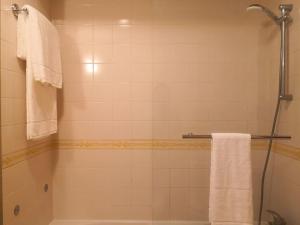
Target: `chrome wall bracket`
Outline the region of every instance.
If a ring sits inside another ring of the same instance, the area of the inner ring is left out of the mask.
[[[25,9],[20,8],[19,5],[14,3],[14,4],[11,5],[11,9],[14,16],[17,18],[20,13],[25,12],[27,15],[28,13],[28,9],[24,8]]]

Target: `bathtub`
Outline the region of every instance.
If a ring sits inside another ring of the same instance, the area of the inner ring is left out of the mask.
[[[48,225],[209,225],[209,222],[195,221],[142,221],[114,220],[55,220]]]

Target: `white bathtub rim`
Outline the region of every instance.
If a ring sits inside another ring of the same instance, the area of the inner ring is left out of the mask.
[[[166,224],[173,225],[209,225],[211,224],[207,221],[161,221],[141,220],[54,220],[48,225],[105,225],[133,225],[138,225],[136,224],[143,225],[168,225]]]
[[[183,221],[179,220],[173,221],[161,221],[141,220],[54,220],[48,225],[138,225],[188,225],[209,225],[211,224],[207,221]],[[267,225],[268,223],[263,221],[262,225]]]

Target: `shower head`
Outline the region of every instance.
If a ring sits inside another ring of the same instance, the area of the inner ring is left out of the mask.
[[[262,11],[263,12],[268,16],[275,22],[278,24],[280,19],[280,17],[276,16],[276,14],[274,13],[269,9],[262,5],[258,4],[252,4],[247,7],[247,11],[258,10]]]
[[[263,10],[264,7],[262,5],[256,4],[252,4],[247,7],[247,11],[256,10]]]

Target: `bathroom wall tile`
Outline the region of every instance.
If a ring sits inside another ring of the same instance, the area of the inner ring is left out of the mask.
[[[150,44],[142,44],[136,43],[138,44],[133,44],[132,49],[132,58],[134,62],[143,63],[149,63],[153,62],[153,58],[152,45]]]
[[[91,99],[95,96],[95,92],[92,84],[88,84],[66,84],[64,85],[64,89],[62,90],[63,96],[64,101],[82,101],[86,100]],[[85,103],[83,102],[82,102],[83,104]]]
[[[112,136],[113,131],[111,122],[101,122],[79,121],[73,122],[75,121],[69,122],[71,121],[65,122],[61,121],[60,123],[60,127],[59,136],[61,139],[88,139],[107,138],[111,136]],[[101,128],[99,132],[98,133],[97,129]]]
[[[130,83],[131,81],[131,76],[133,68],[132,69],[131,63],[122,62],[122,61],[120,62],[116,62],[118,63],[113,64],[113,73],[112,78],[113,76],[113,81],[115,84],[122,83]]]
[[[141,206],[152,206],[152,198],[153,200],[152,192],[152,188],[135,188],[133,191],[132,201],[132,205]],[[152,213],[152,210],[151,211]]]
[[[133,167],[152,167],[153,158],[152,155],[152,150],[142,150],[144,151],[138,150],[132,150],[132,163]]]
[[[101,44],[112,44],[113,42],[113,26],[111,25],[97,25],[99,24],[95,25],[93,29],[94,35],[94,37],[93,38],[96,43]]]
[[[65,0],[66,1],[59,1],[55,0],[55,1],[51,3],[58,6],[56,7],[52,7],[51,13],[52,19],[55,24],[92,24],[93,20],[93,13],[91,13],[93,9],[93,6],[91,1],[76,1],[75,5],[74,2]]]
[[[154,188],[153,191],[153,207],[154,205],[153,212],[153,218],[156,220],[169,220],[170,218],[170,192],[169,188]]]
[[[153,168],[163,168],[165,169],[170,168],[170,158],[169,160],[170,151],[166,150],[157,150],[153,151]]]
[[[57,27],[67,31],[61,33],[65,82],[60,110],[59,139],[85,140],[110,139],[179,139],[183,133],[192,132],[199,133],[222,132],[252,132],[258,116],[268,118],[271,106],[264,106],[264,111],[258,114],[258,101],[265,98],[271,102],[270,94],[255,95],[256,90],[265,89],[274,91],[272,79],[266,78],[267,82],[259,82],[258,60],[258,47],[261,34],[256,21],[249,20],[241,11],[248,4],[244,3],[231,6],[225,13],[223,4],[212,2],[204,3],[206,10],[196,1],[124,0],[107,1],[103,0],[69,0],[59,1],[52,1],[52,18]],[[158,220],[207,220],[210,151],[182,150],[131,150],[59,151],[56,166],[60,168],[83,168],[79,171],[63,174],[62,170],[56,172],[57,189],[54,195],[55,214],[56,218],[87,219],[148,219],[153,217]],[[254,165],[258,172],[264,154],[258,155]],[[273,57],[269,64],[273,65],[278,58]],[[121,196],[114,196],[114,191],[119,191]],[[89,168],[102,168],[98,172]],[[211,17],[211,12],[216,12],[217,16]],[[258,86],[267,83],[268,88]],[[76,190],[71,184],[76,181]],[[153,206],[149,201],[153,196]],[[115,205],[109,204],[112,198]]]
[[[153,73],[152,64],[148,63],[136,63],[131,66],[135,69],[132,72],[132,77],[131,75],[132,82],[142,83],[146,82],[144,83],[152,82],[153,77]]]
[[[11,2],[9,1],[11,0],[1,0],[1,4],[0,7],[1,5],[1,10],[4,10],[9,8]]]
[[[151,44],[153,41],[153,27],[149,25],[133,25],[132,28],[132,43],[137,44],[135,43],[146,44]]]
[[[171,168],[189,168],[189,152],[187,152],[180,150],[174,150],[170,153],[169,158],[170,156],[170,164]]]
[[[270,200],[271,204],[275,210],[279,212],[288,222],[293,224],[299,220],[299,217],[297,211],[297,203],[299,200],[298,195],[299,197],[299,186],[297,185],[291,180],[285,177],[286,175],[287,174],[283,173],[278,172],[282,169],[281,165],[281,163],[275,160],[275,169],[274,174],[278,175],[274,178],[273,183],[272,185],[274,189],[272,189],[272,196]],[[276,155],[276,159],[278,159],[281,161],[283,156]],[[281,193],[285,193],[285,195],[279,194]]]
[[[132,27],[129,25],[114,25],[113,28],[113,41],[114,43],[125,44],[129,44],[131,43],[132,35]]]
[[[94,53],[93,58],[93,62],[96,63],[111,63],[113,59],[113,46],[110,44],[96,44],[93,48]]]
[[[243,103],[235,102],[228,103],[224,104],[223,102],[220,102],[212,104],[212,108],[210,116],[209,116],[211,120],[244,120],[246,115],[246,108],[244,104]],[[220,109],[226,109],[226,108],[231,110],[227,110],[223,111]]]
[[[152,106],[151,102],[133,102],[132,105],[133,120],[136,121],[146,121],[151,122],[152,118]]]
[[[124,64],[124,63],[128,64],[132,62],[132,48],[131,44],[126,43],[121,44],[117,43],[113,45],[113,62],[116,63],[120,63]]]
[[[132,104],[127,102],[117,102],[113,104],[113,119],[117,121],[131,121],[132,119]]]
[[[68,103],[64,105],[64,113],[62,119],[62,120],[89,121],[97,121],[112,120],[112,104],[107,102],[90,102],[86,103],[80,102],[75,102],[77,103],[68,104]]]
[[[9,42],[13,44],[16,44],[16,24],[16,20],[14,16],[13,17],[10,10],[1,10],[1,40],[3,40]]]
[[[169,169],[153,169],[153,183],[154,187],[169,187],[170,185],[171,175],[171,170]]]
[[[17,59],[15,52],[16,52],[16,45],[6,41],[1,40],[1,68],[16,72],[23,73],[24,73],[25,69],[25,66],[24,61]]]
[[[153,86],[153,101],[154,103],[159,102],[168,102],[170,98],[170,94],[169,85],[164,83],[154,83]],[[154,76],[156,76],[155,73]]]
[[[159,139],[159,138],[163,139],[167,139],[169,138],[168,123],[169,122],[165,122],[155,121],[153,123],[153,128],[152,126],[153,132],[153,138],[155,139]]]
[[[126,205],[130,205],[132,197],[132,190],[129,188],[120,188],[116,187],[118,188],[112,188],[112,192],[110,192],[111,194],[110,198],[112,206],[113,205],[119,206]]]
[[[207,167],[207,169],[192,169],[188,170],[189,186],[192,187],[209,187],[210,175],[210,171]]]
[[[189,210],[189,189],[187,188],[177,188],[173,187],[175,188],[171,188],[170,193],[170,215],[171,219],[178,220],[183,220],[188,218]]]
[[[132,177],[133,186],[138,187],[144,187],[151,188],[152,186],[152,167],[134,167],[132,171],[133,173],[133,179]]]
[[[96,23],[105,24],[110,24],[127,25],[131,23],[132,15],[132,1],[130,0],[122,1],[118,0],[114,0],[112,1],[94,1],[94,20]]]
[[[52,206],[51,202],[52,194],[52,153],[48,152],[49,153],[44,153],[33,159],[20,163],[13,167],[7,168],[3,172],[4,211],[4,221],[9,224],[22,224],[27,221],[33,224],[39,224],[39,222],[49,223],[52,219]],[[13,214],[13,210],[16,204],[20,204],[21,212],[17,218]],[[45,193],[42,188],[46,182],[49,186],[49,191]],[[20,176],[24,178],[20,180]],[[34,195],[34,199],[30,198]],[[39,215],[34,215],[35,212]]]
[[[60,39],[61,45],[65,45],[69,43],[78,44],[92,44],[93,42],[93,26],[91,25],[58,25],[57,27],[60,37]]]
[[[108,183],[112,186],[129,187],[130,187],[131,183],[131,169],[129,168],[113,168],[115,169],[111,169],[108,171],[110,176],[109,177]]]
[[[299,221],[298,213],[294,210],[294,205],[298,195],[297,187],[299,182],[298,177],[294,175],[295,171],[299,170],[298,165],[300,163],[294,163],[295,160],[276,154],[272,161],[273,161],[272,167],[273,171],[271,184],[272,186],[269,206],[278,212],[291,224],[296,223]],[[278,77],[273,75],[278,73],[278,67],[273,65],[278,65],[279,59],[279,49],[277,44],[280,40],[279,32],[278,34],[273,36],[275,37],[266,42],[266,38],[261,37],[261,48],[259,52],[260,58],[268,57],[269,61],[261,62],[258,73],[260,73],[259,80],[260,83],[259,88],[259,122],[261,130],[270,130],[270,126],[272,118],[269,118],[270,113],[272,113],[275,107],[278,83]],[[279,131],[293,136],[293,140],[285,143],[294,146],[299,146],[297,127],[297,117],[295,107],[297,108],[298,103],[296,99],[295,104],[287,104],[283,103],[281,110],[280,120],[278,125]],[[289,76],[289,92],[297,96],[297,90],[295,88],[297,85],[297,79],[299,71],[299,67],[296,62],[298,55],[297,49],[300,47],[295,41],[299,35],[294,26],[290,26],[291,33],[289,39],[290,46],[293,46],[289,54],[289,61],[290,65]],[[276,8],[279,2],[273,2],[272,7]],[[298,9],[298,3],[293,1],[295,7]],[[298,17],[298,13],[292,15]],[[288,208],[292,210],[285,210]]]
[[[115,65],[113,64],[109,64],[109,63],[107,64],[95,64],[93,65],[97,67],[94,67],[93,76],[93,81],[97,83],[109,83],[113,81],[115,75],[114,73],[115,69]]]
[[[16,25],[17,21],[11,12],[10,7],[11,1],[2,0],[1,3],[1,114],[1,128],[2,132],[1,143],[2,154],[10,154],[38,144],[40,141],[26,141],[26,121],[25,86],[25,73],[26,67],[24,61],[20,60],[16,57],[16,36]],[[3,182],[4,224],[49,224],[52,220],[52,152],[45,152],[33,158],[28,159],[13,166],[3,169]],[[29,4],[35,7],[49,17],[50,14],[49,1],[28,1],[18,0],[13,3],[17,3],[21,6],[25,4]],[[16,204],[21,205],[21,213],[17,218],[13,214],[13,210]],[[46,194],[43,190],[44,184],[49,184],[49,189]],[[48,141],[46,138],[41,141]]]
[[[93,46],[90,44],[78,44],[70,42],[67,42],[66,44],[61,47],[61,52],[62,62],[63,64],[68,63],[93,63]]]
[[[151,25],[153,22],[153,9],[154,5],[152,0],[133,0],[132,3],[132,23],[141,25],[139,24],[145,25],[143,24]]]
[[[207,205],[209,204],[209,189],[201,188],[191,188],[190,191],[190,197],[189,201],[190,211],[189,213],[191,217],[193,220],[197,220],[205,218],[208,219],[208,209]]]
[[[85,83],[91,83],[93,80],[93,73],[92,66],[94,65],[87,63],[80,64],[74,63],[70,64],[64,64],[62,68],[63,68],[63,72],[64,76],[63,79],[64,83],[69,84],[73,84],[78,83],[76,84]]]
[[[190,156],[189,165],[191,169],[206,169],[210,168],[210,159],[211,155],[209,150],[207,151],[200,151],[202,152],[195,150],[191,150],[190,152]]]
[[[171,187],[188,187],[189,185],[189,170],[187,169],[171,169]]]
[[[133,83],[131,87],[131,92],[132,100],[135,101],[152,101],[152,85],[151,83],[147,84]]]

